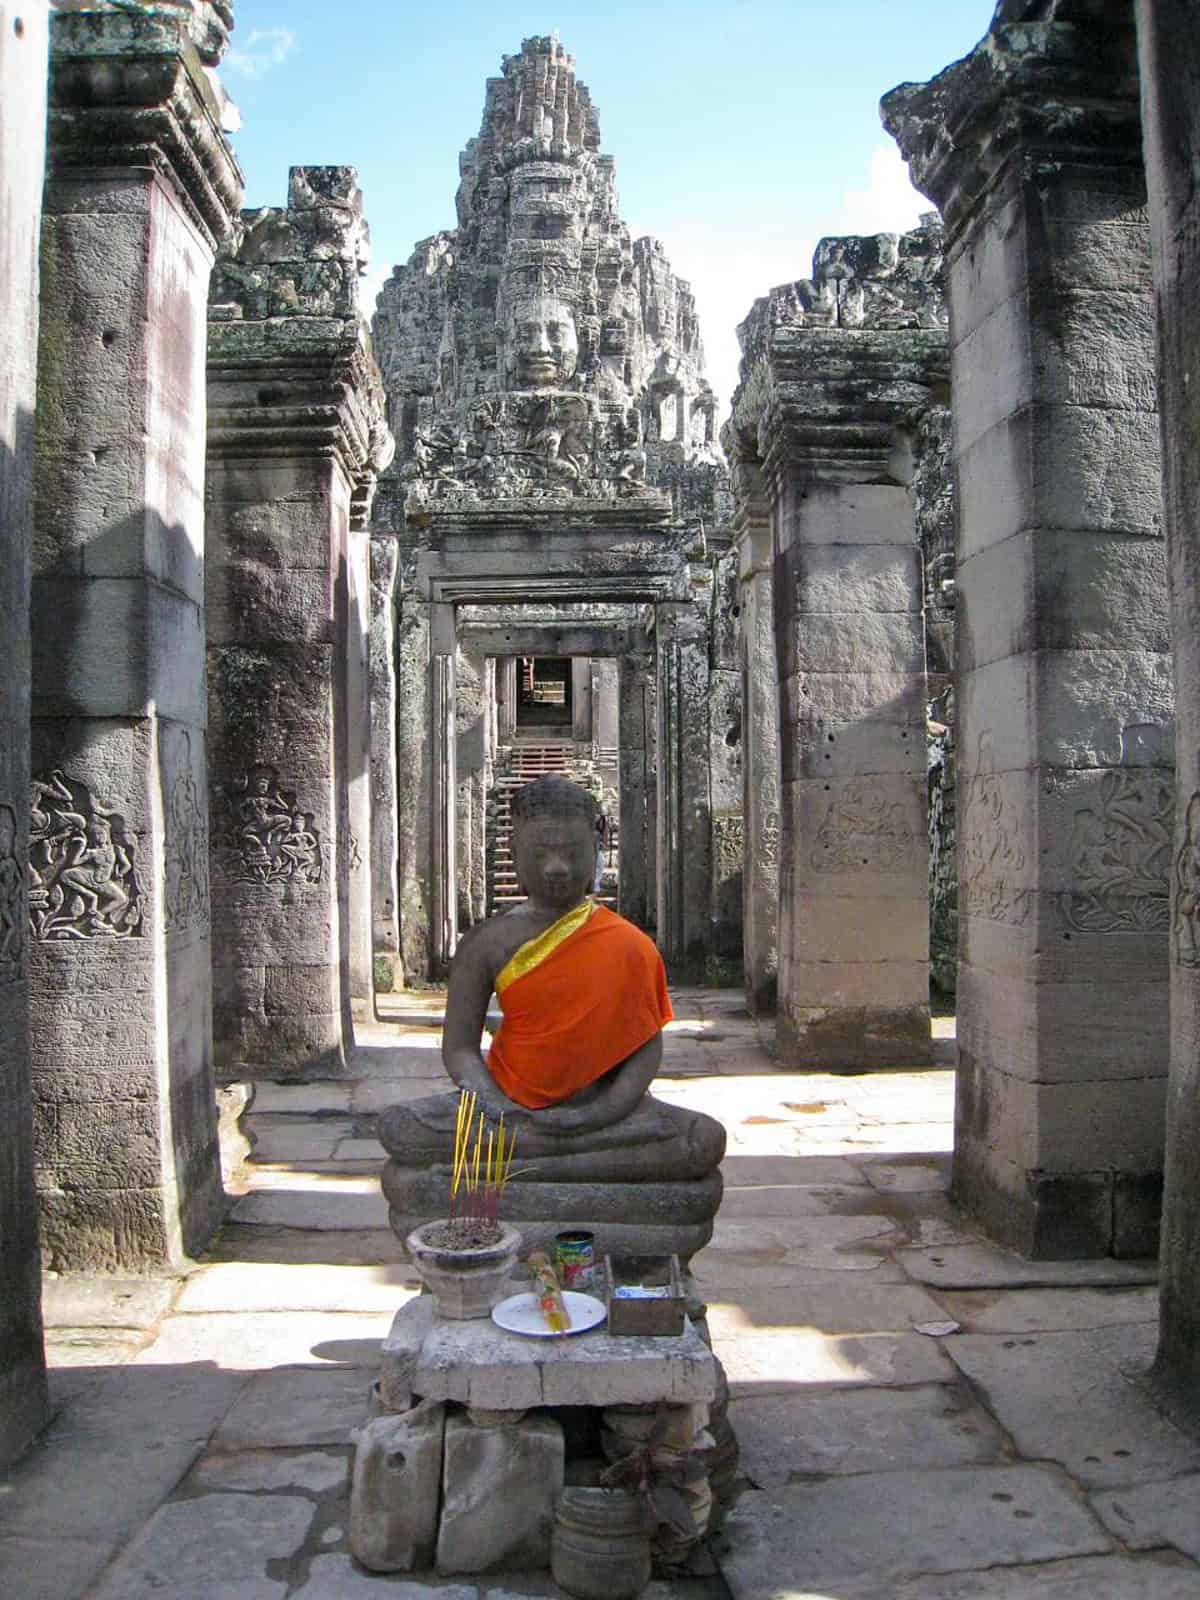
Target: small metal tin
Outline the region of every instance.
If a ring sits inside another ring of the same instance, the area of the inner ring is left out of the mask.
[[[570,1230],[557,1233],[555,1241],[555,1262],[563,1288],[578,1291],[591,1290],[595,1280],[595,1247],[594,1234],[585,1230]]]

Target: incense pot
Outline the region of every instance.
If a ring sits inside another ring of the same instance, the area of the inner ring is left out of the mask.
[[[443,1318],[461,1320],[489,1317],[493,1306],[508,1293],[509,1281],[522,1244],[521,1232],[503,1223],[497,1223],[501,1236],[493,1243],[463,1247],[428,1239],[426,1235],[444,1233],[450,1227],[446,1220],[425,1223],[407,1236],[406,1249],[414,1268],[433,1297],[436,1313]]]

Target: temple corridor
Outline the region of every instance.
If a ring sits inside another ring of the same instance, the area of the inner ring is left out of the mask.
[[[937,1065],[928,1070],[845,1076],[778,1072],[735,990],[677,989],[656,1095],[718,1114],[729,1128],[725,1194],[712,1243],[693,1263],[715,1346],[729,1376],[741,1491],[710,1566],[646,1591],[656,1598],[760,1600],[790,1571],[820,1600],[946,1600],[1020,1594],[1186,1600],[1200,1586],[1200,1539],[1188,1505],[1200,1480],[1200,1450],[1162,1420],[1138,1383],[1154,1345],[1156,1305],[1150,1265],[1137,1262],[1022,1263],[969,1232],[944,1195],[952,1138],[952,1018],[935,1019]],[[384,1021],[363,1027],[348,1081],[258,1085],[243,1125],[255,1142],[229,1184],[238,1194],[226,1225],[190,1272],[135,1280],[51,1279],[46,1297],[55,1422],[4,1484],[0,1592],[37,1600],[150,1600],[150,1596],[275,1596],[311,1600],[436,1593],[462,1600],[516,1600],[555,1593],[546,1575],[446,1582],[370,1577],[352,1565],[347,1539],[351,1431],[362,1419],[382,1335],[416,1282],[387,1226],[373,1122],[382,1106],[430,1092],[440,1079],[437,992],[383,999]]]

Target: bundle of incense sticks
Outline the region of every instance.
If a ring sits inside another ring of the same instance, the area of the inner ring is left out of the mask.
[[[535,1290],[544,1319],[552,1332],[559,1333],[567,1332],[571,1324],[554,1268],[545,1252],[537,1251],[530,1254],[528,1264],[534,1276]]]
[[[496,1224],[502,1195],[511,1173],[516,1137],[515,1131],[506,1133],[503,1112],[496,1128],[488,1127],[475,1091],[462,1090],[460,1096],[456,1122],[448,1220]]]

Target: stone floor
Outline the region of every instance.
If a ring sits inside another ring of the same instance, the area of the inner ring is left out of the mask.
[[[730,1376],[745,1487],[713,1552],[718,1570],[654,1587],[657,1596],[745,1600],[1198,1600],[1200,1589],[1200,1449],[1159,1417],[1140,1383],[1155,1341],[1153,1274],[1141,1264],[1030,1265],[992,1250],[972,1235],[944,1198],[954,1079],[947,1070],[840,1077],[778,1073],[734,993],[681,990],[657,1093],[721,1116],[730,1131],[726,1196],[712,1246],[695,1260],[716,1345]],[[433,1593],[471,1600],[556,1594],[544,1577],[424,1583],[361,1574],[346,1551],[349,1432],[361,1416],[380,1341],[398,1304],[415,1289],[386,1225],[372,1119],[389,1101],[426,1092],[440,1077],[434,995],[388,1001],[388,1022],[364,1028],[350,1081],[303,1086],[259,1085],[247,1123],[256,1141],[225,1228],[206,1257],[180,1278],[119,1283],[51,1280],[46,1299],[57,1417],[38,1448],[0,1483],[0,1595],[6,1600],[376,1600]]]

